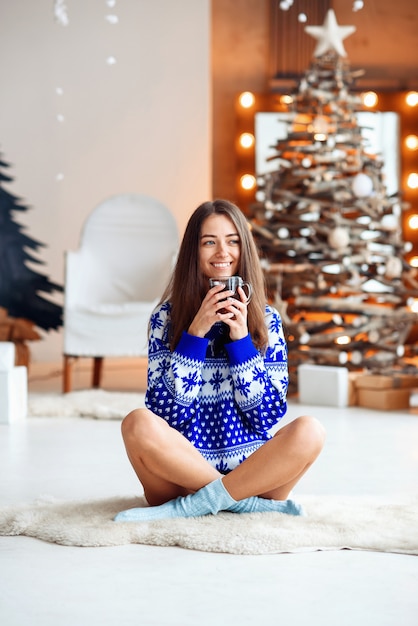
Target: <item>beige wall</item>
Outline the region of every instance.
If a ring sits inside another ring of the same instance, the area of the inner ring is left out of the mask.
[[[142,192],[157,197],[172,209],[181,232],[191,211],[211,195],[210,12],[210,0],[124,0],[111,9],[103,2],[67,0],[69,26],[63,27],[53,21],[53,0],[21,0],[1,3],[0,16],[0,150],[5,160],[11,164],[10,174],[16,179],[8,188],[33,209],[18,216],[30,236],[46,244],[40,255],[46,265],[41,270],[62,284],[64,251],[77,248],[81,227],[87,215],[103,199],[119,192]],[[44,341],[31,343],[32,360],[55,360],[60,358],[62,347],[61,334],[53,331]],[[118,25],[110,25],[105,18],[106,14],[116,14],[120,19]],[[110,67],[105,61],[112,54],[117,63]],[[58,183],[55,176],[62,172],[65,178]],[[65,115],[64,122],[57,122],[57,114]],[[56,94],[57,86],[63,89],[63,95]]]

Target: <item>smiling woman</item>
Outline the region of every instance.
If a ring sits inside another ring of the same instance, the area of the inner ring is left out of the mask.
[[[209,289],[209,277],[230,276],[237,274],[252,285],[254,293],[252,300],[248,307],[248,329],[255,344],[261,349],[267,345],[267,332],[265,328],[265,306],[266,302],[263,273],[260,264],[258,251],[246,219],[239,208],[226,200],[218,199],[212,202],[206,202],[199,206],[192,215],[185,231],[175,270],[161,301],[169,300],[172,306],[171,315],[171,335],[170,348],[174,349],[184,331],[188,331],[196,316]]]
[[[297,418],[272,436],[271,430],[286,413],[287,371],[287,351],[280,317],[277,311],[266,303],[263,276],[256,247],[247,223],[240,209],[226,200],[216,200],[199,205],[189,220],[171,280],[150,321],[148,381],[145,403],[147,408],[133,410],[123,421],[122,432],[128,456],[141,483],[150,507],[123,511],[115,517],[117,521],[141,521],[170,517],[194,517],[226,510],[236,513],[274,511],[295,515],[303,514],[302,507],[287,497],[292,489],[321,452],[325,433],[317,420],[309,416]],[[230,277],[237,272],[253,286],[253,292],[250,301],[242,288],[238,287],[239,299],[231,298],[233,291],[225,292],[223,283],[209,287],[209,277],[222,275]]]
[[[231,276],[237,273],[240,254],[240,239],[233,223],[229,218],[223,215],[213,214],[205,220],[201,235],[200,262],[200,267],[202,272],[207,278],[221,276]]]

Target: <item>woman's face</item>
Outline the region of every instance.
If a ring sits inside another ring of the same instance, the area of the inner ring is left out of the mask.
[[[200,269],[205,277],[234,276],[238,271],[241,249],[241,240],[233,223],[226,215],[214,214],[206,218],[202,226],[199,245],[199,251]]]

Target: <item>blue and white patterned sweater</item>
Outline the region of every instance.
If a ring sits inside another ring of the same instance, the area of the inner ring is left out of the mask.
[[[157,306],[151,317],[149,346],[148,385],[146,396],[146,406],[186,437],[216,469],[224,473],[234,468],[271,437],[270,430],[286,412],[286,395],[288,383],[287,349],[283,333],[281,318],[275,309],[266,304],[266,320],[269,340],[266,352],[262,354],[256,349],[249,335],[242,339],[230,342],[225,324],[215,323],[204,339],[184,332],[175,350],[171,352],[169,346],[170,302]]]

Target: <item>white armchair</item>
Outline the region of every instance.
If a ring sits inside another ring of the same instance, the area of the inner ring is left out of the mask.
[[[95,388],[100,386],[103,357],[146,356],[148,323],[151,312],[159,299],[170,275],[179,243],[178,229],[172,213],[156,199],[144,195],[126,194],[111,197],[96,207],[87,219],[82,231],[79,250],[66,252],[64,314],[64,351],[63,392],[69,392],[72,387],[72,367],[74,360],[80,357],[91,357],[94,361],[92,384]]]

